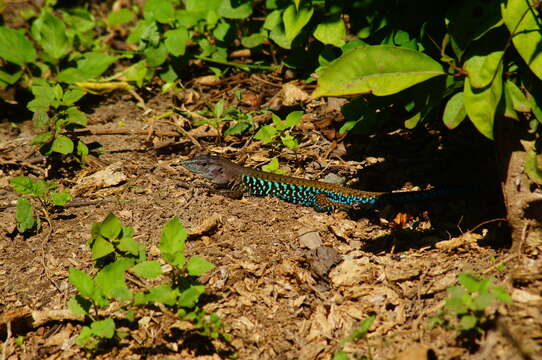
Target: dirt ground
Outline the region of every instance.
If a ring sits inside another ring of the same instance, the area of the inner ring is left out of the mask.
[[[135,227],[135,239],[144,243],[152,259],[158,259],[158,244],[162,227],[174,215],[190,230],[207,227],[187,242],[187,254],[203,256],[217,267],[203,278],[210,300],[203,306],[207,312],[217,311],[232,339],[228,346],[217,341],[203,346],[200,339],[180,336],[174,318],[160,310],[144,312],[128,338],[97,358],[150,359],[217,359],[235,357],[242,359],[331,359],[341,343],[369,315],[377,316],[366,339],[345,344],[344,350],[353,356],[367,356],[373,359],[542,359],[542,239],[526,239],[521,254],[510,254],[505,223],[495,220],[503,216],[499,198],[491,183],[491,145],[480,149],[459,131],[451,133],[437,130],[383,131],[378,136],[349,139],[334,138],[318,126],[332,127],[333,114],[326,110],[329,103],[319,104],[305,117],[300,150],[294,153],[231,137],[218,142],[209,126],[191,127],[181,118],[158,118],[180,102],[190,111],[200,110],[206,101],[165,96],[151,97],[142,110],[129,95],[118,95],[99,99],[87,109],[90,129],[104,131],[108,129],[144,130],[143,134],[101,134],[82,137],[86,143],[99,142],[103,147],[86,167],[70,166],[59,169],[58,163],[46,162],[28,142],[33,136],[30,121],[17,122],[17,128],[0,119],[0,206],[12,205],[17,197],[8,184],[12,176],[25,175],[60,182],[89,204],[53,213],[37,235],[25,237],[15,232],[15,207],[4,208],[0,213],[0,335],[3,359],[64,359],[88,357],[74,342],[83,324],[68,317],[45,322],[27,321],[30,317],[67,309],[66,303],[76,290],[68,283],[68,267],[73,266],[91,273],[93,266],[86,240],[90,237],[90,224],[102,221],[109,212],[115,213],[125,225]],[[201,151],[196,144],[250,167],[259,167],[276,155],[291,175],[319,180],[331,172],[349,180],[347,185],[373,191],[424,189],[487,180],[487,192],[470,194],[465,197],[391,207],[354,215],[338,211],[330,214],[268,198],[231,199],[209,189],[209,182],[171,164]],[[461,271],[487,275],[511,294],[514,303],[497,307],[497,317],[479,338],[458,338],[458,332],[441,327],[429,328],[427,319],[442,310],[448,287],[454,286]],[[100,188],[85,186],[85,179],[111,165],[120,182]],[[259,104],[271,100],[279,89],[250,80],[234,88],[260,95]],[[233,90],[195,88],[195,93],[207,94],[213,102],[222,97],[231,101]],[[173,131],[181,125],[192,138],[159,136],[152,131]],[[112,201],[91,203],[104,198]]]

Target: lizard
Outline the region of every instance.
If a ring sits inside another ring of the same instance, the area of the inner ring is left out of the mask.
[[[324,182],[265,172],[241,166],[225,158],[207,154],[194,157],[180,162],[182,166],[194,173],[204,177],[220,187],[230,188],[230,194],[256,196],[268,196],[275,197],[291,203],[312,207],[319,212],[329,212],[338,208],[353,209],[377,207],[389,204],[398,204],[429,199],[448,195],[458,189],[452,189],[392,192],[374,192],[355,189],[348,187]]]

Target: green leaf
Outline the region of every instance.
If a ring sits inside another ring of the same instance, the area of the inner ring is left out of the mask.
[[[35,186],[35,182],[31,179],[27,177],[23,176],[18,176],[10,179],[10,184],[12,188],[20,194],[22,195],[27,194],[33,194],[34,192]]]
[[[349,356],[344,350],[338,349],[340,350],[336,350],[336,351],[334,354],[333,360],[349,360]]]
[[[19,233],[23,233],[34,228],[37,224],[37,220],[33,215],[33,208],[29,200],[22,198],[17,199],[16,211],[16,215],[17,229]]]
[[[275,136],[277,132],[276,128],[270,125],[265,125],[260,128],[254,136],[255,139],[260,140],[265,144],[271,143],[274,139]]]
[[[515,120],[519,120],[518,114],[514,108],[513,100],[512,99],[512,95],[508,86],[507,85],[508,79],[505,83],[504,92],[504,113],[503,115],[508,118],[514,119]]]
[[[290,113],[289,113],[284,121],[284,125],[287,127],[293,127],[299,124],[304,113],[303,111],[295,111]]]
[[[178,292],[174,290],[167,284],[163,284],[149,289],[149,293],[145,295],[145,299],[149,302],[154,302],[161,303],[166,305],[171,306],[175,304],[177,300]]]
[[[189,275],[194,276],[200,276],[206,273],[211,270],[216,266],[205,259],[201,257],[197,256],[194,256],[190,258],[189,259],[187,263],[187,270]]]
[[[32,138],[31,145],[33,145],[47,143],[53,136],[54,135],[50,132],[47,132],[36,135],[33,139]]]
[[[73,88],[65,92],[62,101],[63,105],[68,106],[72,105],[83,97],[86,93],[86,92],[81,89],[77,88]]]
[[[203,294],[205,290],[205,285],[190,285],[188,289],[184,290],[180,295],[177,301],[177,305],[181,307],[189,308],[193,308],[197,303],[201,294]]]
[[[123,236],[120,240],[118,246],[119,250],[123,251],[135,256],[138,256],[140,252],[140,244],[136,241],[130,236],[125,236],[123,230]]]
[[[98,52],[87,52],[82,55],[80,59],[77,60],[77,68],[68,68],[60,72],[57,77],[58,81],[69,83],[81,82],[96,79],[104,72],[118,59],[118,57]]]
[[[73,314],[77,316],[83,316],[88,314],[92,303],[86,299],[79,295],[78,295],[71,297],[68,303],[68,308],[72,313]]]
[[[159,66],[164,63],[167,58],[168,54],[168,49],[165,44],[161,44],[156,47],[147,47],[143,52],[146,60],[149,66],[154,67]]]
[[[68,37],[65,25],[62,21],[50,13],[45,11],[32,25],[32,33],[36,41],[38,41],[45,51],[52,59],[57,60],[64,56],[72,47],[71,41]]]
[[[284,145],[290,149],[293,150],[298,149],[296,148],[300,145],[299,144],[295,138],[291,135],[289,134],[285,134],[287,135],[281,136],[281,140]]]
[[[100,234],[106,238],[110,240],[116,239],[119,235],[122,229],[122,224],[118,218],[112,213],[109,213],[106,218],[102,222],[100,228]]]
[[[452,298],[448,298],[445,303],[446,308],[455,313],[456,314],[462,314],[466,313],[468,309],[464,302],[461,299],[453,297]]]
[[[78,140],[77,143],[77,154],[81,159],[84,164],[86,162],[86,158],[89,152],[89,150],[86,144],[80,140]]]
[[[297,10],[294,4],[292,4],[285,10],[282,16],[284,25],[286,39],[291,42],[301,31],[305,25],[309,22],[314,12],[314,8],[310,5],[306,6],[303,6]]]
[[[492,289],[492,291],[495,297],[501,301],[507,304],[511,304],[512,302],[512,300],[510,296],[506,290],[504,288],[500,287],[496,287]]]
[[[531,6],[532,1],[524,0],[509,0],[501,3],[502,18],[511,34],[513,43],[515,48],[534,74],[540,79],[542,79],[542,52],[540,48],[542,45],[542,31],[539,22],[539,16]]]
[[[100,236],[95,239],[91,249],[92,255],[92,259],[95,260],[101,258],[110,254],[114,252],[114,248],[112,244]]]
[[[65,191],[59,192],[54,192],[50,193],[51,200],[52,204],[58,206],[62,206],[68,202],[71,201],[72,198],[69,193],[68,189],[63,190]]]
[[[480,290],[480,281],[473,276],[467,273],[460,273],[458,276],[458,280],[460,284],[466,288],[468,292],[472,293],[477,292]]]
[[[239,135],[243,134],[246,131],[251,128],[251,124],[249,122],[245,122],[241,121],[236,123],[225,131],[224,132],[225,135],[233,135],[231,136]]]
[[[97,339],[95,338],[93,333],[90,327],[84,326],[83,326],[79,335],[76,339],[76,341],[75,341],[77,345],[86,349],[95,349],[99,343]]]
[[[500,101],[503,90],[503,85],[502,74],[503,68],[501,64],[498,68],[495,76],[491,84],[486,88],[478,90],[472,88],[470,82],[471,73],[475,73],[474,66],[470,67],[469,76],[465,78],[464,87],[464,103],[467,114],[475,126],[482,134],[490,139],[493,139],[493,126],[498,105]],[[478,66],[485,63],[475,59],[473,65]],[[465,67],[468,67],[469,62],[473,57],[466,62]]]
[[[495,299],[495,297],[491,294],[486,291],[481,293],[473,299],[473,305],[475,310],[479,310],[482,311],[489,307]]]
[[[538,157],[542,157],[542,155],[538,155],[534,146],[527,153],[524,164],[525,171],[528,175],[529,179],[537,184],[542,185],[542,171],[539,165]]]
[[[164,33],[165,40],[164,42],[166,47],[170,54],[177,56],[181,56],[185,54],[186,45],[190,37],[188,30],[184,27],[181,26],[173,30],[169,30]]]
[[[140,87],[143,85],[143,81],[147,73],[147,65],[145,60],[142,60],[131,66],[126,69],[123,73],[127,81],[132,81],[136,82],[137,86]]]
[[[328,45],[332,45],[338,47],[342,47],[345,43],[346,33],[346,29],[345,25],[343,21],[339,16],[336,16],[331,19],[326,20],[318,24],[314,32],[314,37],[321,42]]]
[[[135,262],[133,259],[125,258],[120,258],[112,263],[107,265],[98,272],[95,278],[96,286],[100,288],[107,297],[113,297],[121,301],[131,301],[132,295],[125,283],[125,279],[124,274],[126,270],[133,266]]]
[[[436,76],[445,75],[440,64],[425,54],[408,49],[386,46],[366,46],[351,50],[345,53],[322,70],[318,82],[318,86],[312,95],[313,97],[328,96],[338,96],[371,93],[378,96],[382,96],[394,94]]]
[[[106,338],[110,339],[114,336],[116,327],[114,322],[112,318],[107,318],[105,319],[92,322],[91,327],[90,327],[93,334],[97,336],[102,338]]]
[[[184,256],[185,241],[187,237],[187,234],[182,224],[177,217],[174,217],[164,225],[160,239],[160,249],[161,255],[168,264],[180,268],[184,266],[185,259]]]
[[[110,12],[107,18],[107,22],[109,26],[118,26],[127,23],[135,17],[135,15],[131,10],[124,8],[122,8],[116,11]]]
[[[145,3],[143,13],[145,19],[150,20],[156,20],[161,23],[171,23],[174,19],[175,14],[175,10],[171,1],[165,0],[147,0]]]
[[[138,264],[133,267],[132,270],[135,274],[141,277],[148,278],[152,279],[157,277],[162,274],[162,270],[158,261],[146,261]]]
[[[74,145],[72,140],[66,136],[65,135],[57,134],[51,146],[51,151],[63,154],[65,155],[73,152],[74,148]]]
[[[462,330],[468,330],[472,329],[476,326],[477,322],[477,318],[475,316],[469,315],[464,315],[466,316],[462,316],[460,322],[460,326]]]
[[[20,66],[24,66],[25,63],[33,63],[36,59],[36,52],[31,42],[25,37],[24,32],[0,26],[0,58],[4,59],[5,61],[13,63]]]
[[[505,91],[510,94],[510,98],[511,98],[514,109],[520,112],[531,112],[531,106],[527,98],[520,89],[515,83],[508,79],[505,82]]]
[[[265,41],[267,40],[267,38],[264,34],[260,33],[255,33],[248,36],[242,37],[241,39],[241,43],[244,47],[249,48],[253,48],[261,44]]]
[[[73,106],[68,108],[65,112],[67,116],[66,119],[66,124],[73,124],[81,126],[86,126],[87,124],[87,119],[85,113],[84,113],[75,107]]]
[[[89,275],[84,272],[73,267],[69,267],[69,281],[78,291],[80,295],[86,298],[90,298],[94,295],[95,289],[94,281]]]
[[[481,56],[472,56],[465,62],[464,67],[468,74],[470,85],[477,90],[487,87],[495,78],[499,69],[504,51],[494,51],[494,52]]]
[[[235,4],[239,4],[239,6],[233,7],[230,0],[223,0],[218,9],[218,15],[225,18],[234,19],[244,19],[249,17],[252,13],[252,1],[234,1]]]
[[[22,77],[23,73],[23,71],[21,70],[13,72],[12,73],[1,70],[0,71],[0,82],[3,82],[9,85],[13,85],[14,84]]]
[[[281,170],[279,164],[278,160],[277,158],[273,158],[269,163],[261,167],[263,171],[278,174],[285,174],[285,170]]]

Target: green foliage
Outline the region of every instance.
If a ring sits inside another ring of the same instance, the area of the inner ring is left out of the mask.
[[[277,158],[273,158],[269,163],[263,166],[262,165],[262,170],[266,172],[268,172],[278,174],[280,175],[285,174],[286,171],[280,169],[279,163]]]
[[[83,327],[75,342],[80,346],[91,351],[99,349],[107,341],[113,340],[130,335],[121,333],[117,329],[116,320],[124,318],[131,322],[135,321],[135,308],[160,303],[168,307],[183,320],[191,321],[199,334],[212,338],[228,338],[222,331],[223,325],[216,314],[208,314],[197,305],[206,288],[194,278],[213,270],[214,265],[200,257],[194,256],[185,261],[184,250],[187,234],[183,226],[177,218],[173,218],[164,226],[160,240],[160,253],[163,260],[174,268],[170,273],[164,274],[159,261],[146,260],[145,246],[133,239],[133,228],[124,226],[115,215],[109,214],[103,221],[92,225],[91,232],[92,236],[88,241],[98,271],[94,277],[78,269],[71,267],[69,271],[69,280],[79,293],[68,301],[68,306],[74,314],[88,317],[91,325]],[[126,272],[143,279],[157,281],[165,275],[170,281],[135,291],[127,286],[125,279]],[[114,302],[120,310],[114,317],[107,317],[104,310]]]
[[[495,311],[489,308],[495,303],[511,304],[511,298],[504,288],[493,286],[491,279],[486,277],[479,278],[467,273],[462,273],[458,275],[458,280],[461,286],[452,287],[447,289],[449,296],[445,303],[445,309],[438,315],[429,319],[429,325],[432,327],[438,325],[444,326],[455,329],[461,333],[472,331],[481,334],[487,323],[493,319]]]
[[[273,124],[262,126],[255,135],[254,138],[263,142],[265,144],[273,143],[279,137],[283,145],[292,150],[296,150],[299,145],[295,137],[291,133],[292,128],[299,124],[304,111],[294,111],[287,116],[285,120],[280,119],[276,114],[272,114],[272,118]]]
[[[340,342],[343,347],[347,343],[356,341],[360,339],[367,340],[367,334],[370,327],[376,318],[375,316],[370,316],[361,322],[358,328],[354,331],[347,337]],[[336,360],[347,360],[351,357],[341,348],[336,350],[333,359]],[[370,354],[370,350],[369,343],[367,342],[369,354],[368,358],[364,356],[360,357],[356,357],[356,359],[367,359],[371,358]]]
[[[58,187],[57,183],[45,181],[37,181],[28,177],[18,176],[10,179],[10,184],[13,189],[21,195],[30,195],[31,198],[37,199],[42,209],[46,214],[49,209],[55,206],[62,206],[71,201],[71,197],[68,192],[68,189],[58,192],[52,191]],[[21,233],[29,231],[38,231],[41,222],[39,217],[35,216],[33,204],[26,198],[21,197],[17,200],[16,213],[17,231]]]

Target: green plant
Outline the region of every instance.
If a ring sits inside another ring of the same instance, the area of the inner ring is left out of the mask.
[[[21,195],[29,195],[33,198],[38,200],[40,206],[40,210],[47,218],[49,210],[54,206],[62,206],[71,200],[68,189],[58,192],[52,191],[57,188],[58,184],[46,181],[37,181],[27,177],[21,176],[10,178],[10,184],[13,189]],[[35,210],[30,200],[21,197],[17,199],[16,212],[17,231],[21,233],[29,231],[38,231],[40,227],[40,217],[34,214]]]
[[[303,115],[303,111],[294,111],[287,115],[285,120],[280,119],[276,114],[272,114],[272,118],[273,124],[262,126],[255,134],[254,138],[260,140],[265,144],[273,143],[279,136],[283,145],[292,150],[296,150],[299,145],[296,139],[291,133],[292,128],[298,125]]]
[[[343,346],[349,342],[358,341],[356,340],[363,339],[367,341],[367,345],[369,356],[356,357],[356,359],[363,360],[372,359],[370,352],[370,345],[367,339],[367,334],[371,325],[375,321],[375,316],[370,316],[361,322],[357,330],[353,331],[350,335],[341,341],[341,345]],[[333,358],[335,360],[349,360],[349,355],[341,348],[336,350]]]
[[[277,174],[281,175],[285,174],[285,170],[280,169],[279,163],[277,158],[273,158],[269,163],[261,167],[263,171]]]
[[[447,289],[449,296],[445,303],[445,309],[438,315],[429,319],[429,323],[430,327],[438,325],[454,329],[462,333],[473,331],[479,334],[483,333],[483,328],[495,317],[495,311],[489,311],[490,306],[497,302],[511,304],[511,298],[504,288],[493,286],[491,279],[486,277],[479,278],[467,273],[462,273],[458,275],[458,280],[461,286],[452,287]]]
[[[107,342],[130,335],[117,330],[116,320],[123,318],[131,322],[135,320],[135,310],[139,307],[160,303],[172,310],[183,320],[191,321],[199,334],[213,338],[227,338],[222,332],[223,325],[216,314],[208,314],[197,305],[200,297],[206,288],[194,278],[211,270],[215,266],[201,257],[195,256],[185,259],[184,250],[187,233],[178,219],[174,217],[164,226],[160,240],[160,254],[163,260],[174,268],[167,274],[163,273],[160,262],[146,260],[144,245],[133,239],[133,228],[123,226],[116,216],[110,214],[100,223],[93,224],[91,232],[92,236],[88,241],[98,270],[94,277],[71,266],[69,276],[70,283],[78,290],[78,294],[70,299],[68,306],[74,314],[87,316],[90,320],[90,325],[83,327],[75,343],[88,350],[96,350]],[[156,280],[165,275],[169,281],[155,286],[134,290],[129,288],[124,280],[126,272],[146,280]],[[106,310],[112,303],[116,303],[119,309],[114,316],[109,316]]]

